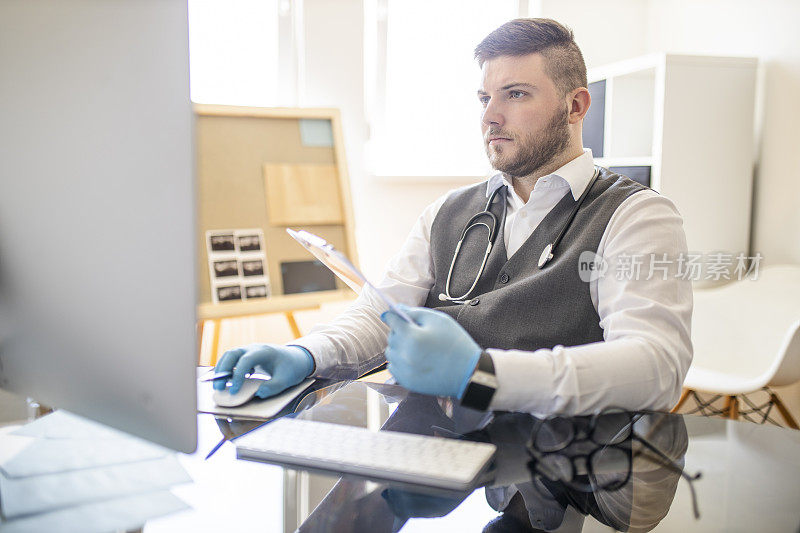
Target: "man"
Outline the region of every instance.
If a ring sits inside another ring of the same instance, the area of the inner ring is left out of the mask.
[[[274,377],[259,390],[260,397],[273,395],[311,375],[332,378],[353,378],[385,361],[398,383],[416,392],[453,397],[473,408],[543,413],[586,414],[610,405],[634,409],[669,409],[677,399],[691,359],[690,327],[692,298],[690,282],[673,275],[615,276],[612,271],[582,279],[578,265],[590,253],[613,265],[631,257],[676,258],[687,250],[680,215],[670,201],[640,184],[604,169],[595,172],[591,152],[582,148],[582,123],[590,104],[584,60],[570,30],[548,19],[518,19],[502,25],[480,43],[474,52],[483,72],[478,97],[483,107],[481,125],[489,161],[499,173],[486,182],[453,191],[426,208],[399,253],[390,262],[380,288],[402,303],[416,324],[410,324],[386,309],[368,288],[344,315],[288,346],[258,345],[227,351],[219,362],[218,370],[234,370],[232,390],[238,390],[246,373],[258,365]],[[496,224],[495,246],[487,247],[487,229]],[[491,211],[478,217],[467,231],[469,220],[485,209]]]

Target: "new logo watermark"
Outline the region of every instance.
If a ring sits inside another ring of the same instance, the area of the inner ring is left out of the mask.
[[[665,253],[633,254],[622,254],[612,257],[603,257],[591,251],[584,251],[579,255],[578,270],[580,279],[585,282],[595,281],[607,275],[612,275],[619,281],[631,281],[675,278],[693,281],[709,281],[758,279],[759,269],[763,256],[759,253],[753,256],[743,253],[715,252],[707,254],[690,252],[671,256]]]
[[[579,275],[581,280],[585,282],[595,281],[605,275],[609,267],[608,263],[599,255],[593,252],[585,251],[579,255]]]

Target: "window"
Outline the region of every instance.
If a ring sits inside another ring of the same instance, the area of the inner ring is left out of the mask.
[[[519,17],[522,10],[527,17],[527,2],[509,0],[365,0],[365,56],[367,91],[367,112],[370,123],[370,140],[368,144],[368,165],[373,174],[383,176],[480,176],[490,172],[480,133],[480,106],[476,94],[480,81],[480,71],[473,57],[474,48],[487,34],[508,20]]]
[[[296,30],[301,26],[302,2],[287,0],[189,0],[189,33],[191,100],[200,103],[258,106],[296,105],[301,69],[300,63],[302,43],[298,36],[303,33]]]

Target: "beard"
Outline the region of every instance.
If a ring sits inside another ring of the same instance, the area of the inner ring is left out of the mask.
[[[551,162],[569,146],[568,110],[565,106],[560,112],[556,111],[553,117],[540,134],[528,134],[521,138],[499,129],[490,129],[486,134],[484,140],[487,155],[493,168],[511,177],[522,177],[531,175]],[[487,140],[489,136],[509,137],[517,148],[516,153],[501,146],[492,148]]]

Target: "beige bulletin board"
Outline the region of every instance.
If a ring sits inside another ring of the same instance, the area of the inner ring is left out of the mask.
[[[310,261],[314,258],[285,232],[285,228],[303,229],[319,235],[343,252],[357,265],[352,204],[344,154],[340,115],[337,109],[261,108],[230,106],[196,105],[196,147],[198,186],[198,291],[200,302],[198,313],[200,319],[227,317],[313,307],[323,302],[352,297],[352,291],[337,279],[336,289],[287,295],[283,293],[281,262]],[[267,273],[270,281],[271,294],[267,299],[213,304],[209,279],[206,232],[239,228],[259,228],[263,231]],[[328,131],[330,135],[315,136],[308,131]]]

